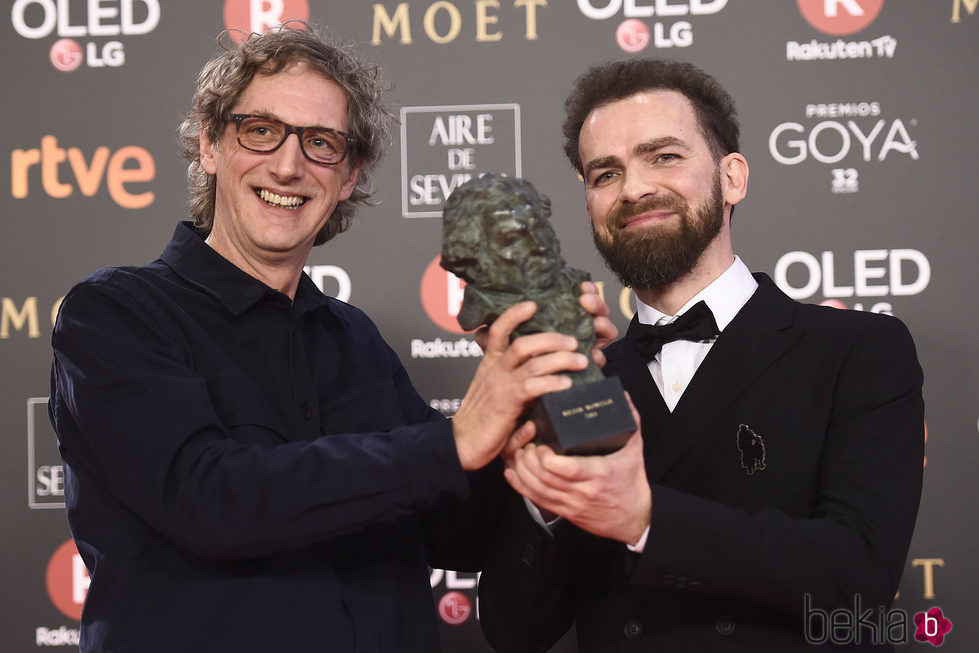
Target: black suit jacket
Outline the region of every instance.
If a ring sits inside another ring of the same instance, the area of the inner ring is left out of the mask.
[[[618,651],[806,650],[806,632],[814,642],[824,638],[822,611],[860,607],[858,612],[890,605],[900,580],[914,526],[921,489],[923,449],[922,375],[909,332],[899,320],[887,316],[799,304],[785,296],[766,275],[756,275],[760,287],[716,341],[672,414],[668,410],[641,357],[628,336],[608,347],[606,373],[619,376],[641,414],[647,473],[653,496],[651,529],[643,555],[631,554],[623,544],[593,536],[565,522],[551,535],[531,521],[521,501],[514,501],[479,585],[481,619],[487,638],[500,651],[546,651],[574,622],[581,652]],[[858,627],[863,644],[885,634]]]

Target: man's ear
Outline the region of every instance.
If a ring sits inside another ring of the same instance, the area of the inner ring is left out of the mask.
[[[720,166],[721,188],[724,202],[733,206],[743,200],[746,195],[749,170],[745,157],[738,152],[728,154],[721,159]]]
[[[345,201],[350,197],[356,186],[356,184],[361,167],[363,161],[359,160],[349,172],[347,177],[342,184],[338,198],[338,201]]]
[[[217,148],[217,144],[211,140],[209,133],[209,126],[207,122],[202,121],[199,132],[200,165],[205,172],[211,175],[215,175],[217,170],[215,156]]]

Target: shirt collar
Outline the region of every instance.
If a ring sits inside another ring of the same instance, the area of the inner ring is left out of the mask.
[[[244,272],[206,244],[204,235],[188,220],[178,224],[171,240],[161,255],[160,259],[187,281],[218,300],[235,315],[240,315],[264,297],[281,296],[289,301],[284,294],[271,288],[261,281]],[[304,272],[300,280],[293,305],[300,311],[310,310],[326,303],[327,298]]]
[[[639,322],[654,325],[661,321],[665,323],[671,322],[701,300],[705,301],[713,314],[718,327],[722,332],[734,318],[759,286],[747,267],[737,255],[734,262],[715,280],[692,298],[678,311],[677,316],[669,316],[637,299],[637,314]]]

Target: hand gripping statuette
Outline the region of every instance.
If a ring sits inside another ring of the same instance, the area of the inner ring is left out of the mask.
[[[596,338],[592,316],[579,305],[580,284],[590,278],[586,272],[565,266],[554,230],[550,223],[550,201],[525,180],[488,173],[457,188],[446,201],[444,209],[441,266],[467,282],[458,321],[468,331],[491,323],[511,305],[529,299],[539,306],[534,316],[516,329],[514,337],[547,331],[573,335],[579,342],[578,350],[590,359],[588,369],[568,373],[574,382],[570,389],[542,396],[529,413],[537,427],[538,440],[562,454],[602,454],[620,449],[636,426],[620,382],[616,377],[605,378],[590,356]]]

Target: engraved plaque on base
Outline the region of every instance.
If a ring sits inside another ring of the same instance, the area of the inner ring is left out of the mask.
[[[620,381],[617,377],[609,377],[604,379],[574,386],[566,390],[545,395],[539,399],[529,414],[537,428],[537,443],[549,445],[555,452],[569,455],[603,455],[617,450],[623,446],[632,432],[637,428]]]

